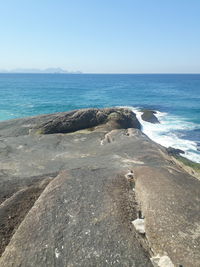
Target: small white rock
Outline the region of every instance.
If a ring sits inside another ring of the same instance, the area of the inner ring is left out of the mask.
[[[159,267],[175,267],[171,260],[168,256],[162,256],[159,261]]]
[[[128,179],[133,179],[134,177],[134,172],[133,171],[129,171],[126,175],[125,173],[125,178]]]
[[[132,222],[132,223],[134,226],[137,232],[141,234],[145,234],[145,228],[144,219],[138,219],[140,218],[137,219],[133,221]]]
[[[165,255],[166,256],[160,256],[159,254],[156,256],[151,258],[151,261],[154,267],[175,267],[175,265],[174,265],[169,257]]]
[[[60,254],[59,250],[57,249],[59,248],[55,248],[55,257],[58,258],[59,258]]]

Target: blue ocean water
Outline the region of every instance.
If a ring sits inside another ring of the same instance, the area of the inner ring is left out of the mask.
[[[140,120],[139,108],[147,108],[159,111],[158,115],[161,122],[160,126],[142,122],[144,132],[155,141],[166,146],[172,146],[183,149],[186,153],[186,157],[198,162],[200,162],[200,123],[200,74],[75,74],[0,74],[0,120],[4,120],[40,114],[57,112],[89,107],[127,106],[134,109]]]

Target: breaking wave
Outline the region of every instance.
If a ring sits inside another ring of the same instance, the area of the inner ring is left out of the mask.
[[[143,121],[141,117],[142,113],[139,108],[129,107],[135,113],[142,126],[142,130],[149,138],[165,147],[171,147],[183,150],[186,154],[181,154],[182,156],[187,158],[195,162],[200,163],[200,152],[198,149],[198,143],[184,138],[184,132],[191,132],[195,130],[200,129],[200,125],[190,122],[178,116],[174,116],[167,113],[156,111],[155,117],[156,116],[160,122],[160,124],[154,124],[144,121]]]

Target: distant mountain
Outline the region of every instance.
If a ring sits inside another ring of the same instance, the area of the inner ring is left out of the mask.
[[[71,71],[64,70],[61,68],[55,68],[39,69],[27,69],[17,68],[19,69],[7,70],[0,70],[0,73],[44,73],[49,74],[47,73],[52,74],[80,74],[83,73],[79,71],[75,71],[69,72]]]

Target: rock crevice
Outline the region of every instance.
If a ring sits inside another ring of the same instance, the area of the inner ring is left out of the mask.
[[[30,209],[31,209],[37,199],[40,195],[44,189],[52,179],[52,178],[48,177],[50,178],[45,178],[41,181],[34,183],[34,185],[27,186],[14,193],[11,197],[7,198],[0,206],[0,257],[6,247],[9,243],[12,237]]]

